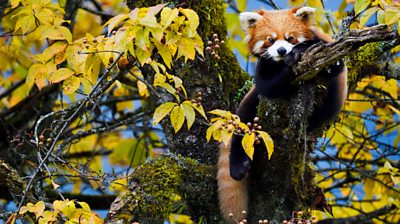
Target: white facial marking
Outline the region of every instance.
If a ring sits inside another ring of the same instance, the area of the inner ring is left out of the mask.
[[[307,39],[301,36],[298,36],[297,39],[299,43],[306,41]]]
[[[316,10],[315,8],[309,7],[303,7],[299,9],[298,9],[295,14],[296,16],[300,17],[306,14],[313,14]]]
[[[277,33],[273,32],[271,34],[272,38],[276,39],[275,38],[277,37]]]
[[[290,38],[289,37],[289,33],[287,31],[285,34],[286,39]]]
[[[265,42],[263,41],[257,41],[253,48],[253,53],[257,54],[262,52],[262,48]]]
[[[260,14],[252,12],[242,12],[244,13],[240,13],[239,18],[241,27],[246,33],[249,29],[249,27],[250,27],[254,24],[250,23],[253,21],[255,22],[263,18]]]
[[[282,56],[278,54],[277,50],[282,47],[286,49],[286,54],[290,53],[294,47],[295,46],[284,40],[277,40],[273,45],[268,48],[268,54],[274,59],[272,60],[278,61],[283,60],[283,58]]]

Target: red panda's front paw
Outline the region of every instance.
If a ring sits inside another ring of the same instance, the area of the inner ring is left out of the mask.
[[[239,181],[240,180],[244,179],[246,175],[250,169],[251,165],[251,161],[249,157],[243,153],[245,155],[239,155],[241,156],[235,155],[231,153],[230,160],[230,174],[232,178]]]

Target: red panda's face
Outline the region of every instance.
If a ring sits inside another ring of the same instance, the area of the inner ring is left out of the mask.
[[[240,14],[240,21],[242,27],[246,33],[246,41],[248,41],[249,50],[254,54],[262,57],[271,58],[276,61],[283,60],[284,56],[289,53],[295,45],[304,41],[314,39],[314,14],[315,9],[308,7],[303,7],[299,9],[268,11],[263,10],[256,13],[252,12],[245,12]]]

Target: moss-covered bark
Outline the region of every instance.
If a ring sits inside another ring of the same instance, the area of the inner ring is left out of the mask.
[[[181,210],[185,213],[190,215],[194,221],[198,222],[201,218],[206,223],[219,223],[219,212],[216,206],[217,202],[215,172],[214,166],[203,165],[191,159],[185,158],[181,156],[175,156],[171,154],[158,157],[156,159],[149,161],[137,169],[132,176],[129,191],[117,198],[113,203],[110,209],[107,219],[107,223],[130,223],[137,221],[143,224],[150,224],[163,223],[164,219],[171,213]]]

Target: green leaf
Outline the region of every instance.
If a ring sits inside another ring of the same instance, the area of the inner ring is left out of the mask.
[[[385,24],[385,11],[383,10],[379,10],[377,14],[377,20],[379,24]]]
[[[161,12],[161,19],[160,23],[163,27],[167,27],[173,22],[176,17],[178,17],[179,11],[179,10],[175,8],[173,9],[168,8],[164,8]]]
[[[187,122],[188,129],[190,129],[193,124],[195,120],[195,112],[190,101],[184,101],[181,105],[181,109],[182,109],[185,115]]]
[[[156,109],[153,116],[153,126],[157,125],[164,117],[170,113],[170,112],[177,104],[172,102],[169,102],[162,104],[158,107]]]
[[[380,8],[378,7],[373,7],[368,9],[362,14],[362,15],[360,19],[360,27],[364,27],[364,26],[368,20],[369,20],[371,16],[377,12]]]
[[[253,160],[254,150],[255,135],[254,133],[248,134],[246,133],[243,138],[242,141],[242,145],[245,151],[245,152],[250,159]]]
[[[62,81],[70,77],[75,74],[75,71],[68,68],[61,68],[57,70],[56,70],[54,74],[48,78],[51,83],[57,83]]]
[[[367,8],[370,5],[371,1],[372,0],[356,0],[354,9],[356,14],[357,15]]]
[[[80,85],[80,81],[79,78],[75,77],[76,76],[72,76],[65,80],[64,80],[63,84],[63,88],[64,94],[68,94],[66,95],[72,94],[78,89]]]
[[[171,112],[170,119],[175,132],[176,133],[180,130],[184,122],[185,118],[184,112],[180,106],[177,106],[173,108]]]
[[[274,144],[272,139],[269,134],[263,131],[257,131],[258,135],[259,134],[263,141],[266,147],[268,154],[268,159],[270,159],[274,150]]]
[[[186,9],[180,8],[180,12],[185,15],[189,22],[189,30],[188,37],[192,37],[195,36],[197,27],[199,26],[199,18],[196,12],[190,9]]]
[[[399,22],[398,21],[400,17],[400,7],[391,7],[385,10],[385,24],[387,25],[391,25],[397,22]]]

